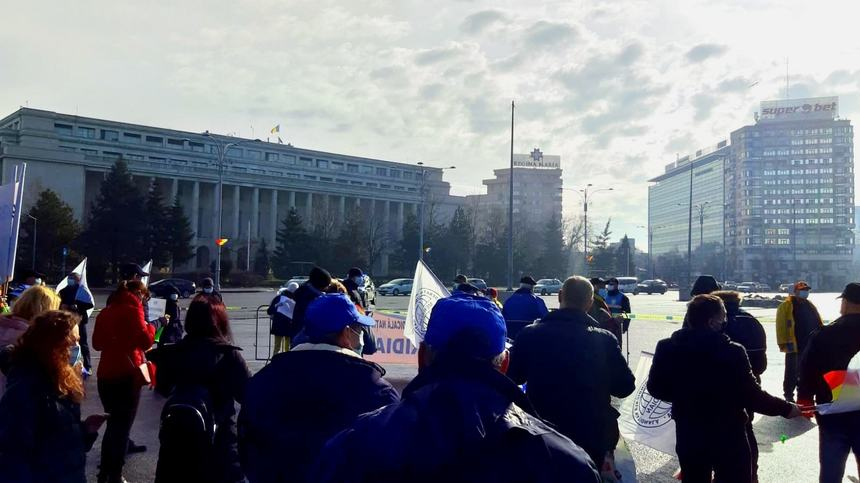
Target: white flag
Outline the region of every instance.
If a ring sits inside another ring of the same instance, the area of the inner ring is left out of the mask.
[[[647,383],[652,362],[653,354],[642,351],[635,375],[638,384],[635,392],[624,400],[620,410],[619,427],[622,436],[629,441],[634,441],[670,455],[675,455],[675,444],[676,440],[675,423],[671,416],[671,404],[655,398],[647,391]]]
[[[153,260],[149,260],[142,268],[143,271],[147,273],[151,273],[152,268]],[[149,277],[151,276],[147,275],[142,277],[141,276],[141,280],[144,285],[148,287]]]
[[[424,338],[432,309],[440,298],[450,297],[450,292],[425,264],[420,259],[416,267],[403,333],[405,337],[411,341],[416,348]]]
[[[20,170],[15,166],[14,181],[0,187],[0,282],[10,282],[14,274],[16,256],[23,205],[24,183],[27,164],[23,163]]]
[[[85,257],[72,272],[78,275],[81,280],[76,296],[76,301],[87,303],[94,305],[94,298],[88,286],[87,281],[86,266],[87,260]],[[57,286],[56,288],[57,294],[68,285],[68,277],[64,277]],[[87,315],[90,317],[94,309],[92,308],[87,311]]]

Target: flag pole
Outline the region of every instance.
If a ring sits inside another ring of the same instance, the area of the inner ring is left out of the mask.
[[[509,201],[508,224],[508,275],[507,279],[508,283],[508,291],[513,291],[513,196],[514,188],[513,190],[514,165],[513,161],[514,139],[514,113],[515,105],[512,99],[511,106],[511,134],[510,157],[509,188]]]

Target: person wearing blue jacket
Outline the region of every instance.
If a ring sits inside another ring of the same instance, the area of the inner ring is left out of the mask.
[[[505,321],[533,321],[545,317],[549,313],[544,301],[533,293],[536,282],[532,276],[524,276],[520,281],[520,288],[511,295],[504,304],[502,311]]]
[[[383,378],[385,371],[381,366],[361,358],[362,335],[366,328],[376,325],[374,320],[359,312],[346,294],[321,294],[308,307],[304,315],[304,331],[309,340],[273,357],[272,362],[254,375],[248,384],[238,421],[240,455],[243,469],[250,483],[304,482],[308,471],[327,440],[351,424],[358,416],[399,400],[398,392]]]

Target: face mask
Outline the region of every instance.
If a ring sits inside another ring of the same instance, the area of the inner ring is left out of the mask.
[[[363,277],[359,276],[355,277],[352,278],[352,279],[355,284],[359,286],[363,286]]]
[[[68,286],[75,286],[77,282],[76,279],[72,278],[68,278],[67,281]]]
[[[36,278],[34,282],[34,285],[41,285],[42,283],[42,279],[40,278]]]
[[[357,331],[353,330],[350,326],[350,330],[357,335],[358,339],[358,345],[352,349],[358,356],[362,356],[363,350],[365,344],[364,343],[363,330]]]
[[[607,291],[611,291],[609,292],[615,291],[617,290],[617,286],[613,285],[607,285]]]
[[[174,301],[178,300],[178,295],[176,294],[170,294],[170,298],[173,302]]]
[[[801,290],[803,291],[798,291],[797,296],[802,299],[807,299],[809,295],[809,291],[807,290]]]
[[[203,291],[204,293],[209,294],[213,293],[214,289],[212,288],[204,288]]]
[[[82,359],[81,349],[80,345],[76,344],[70,348],[70,355],[69,362],[72,367],[76,366]]]

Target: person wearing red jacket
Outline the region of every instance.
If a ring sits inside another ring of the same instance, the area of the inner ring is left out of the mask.
[[[155,329],[145,321],[143,303],[148,297],[148,288],[140,281],[122,282],[111,296],[109,305],[97,316],[92,338],[93,347],[102,353],[97,372],[99,396],[106,413],[110,414],[102,444],[101,467],[98,477],[98,483],[123,483],[122,472],[128,447],[128,439],[137,411],[143,380],[139,366],[146,361],[144,352],[153,346]]]

